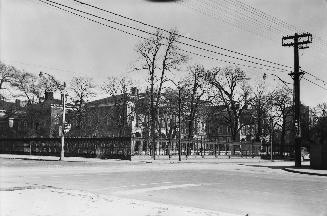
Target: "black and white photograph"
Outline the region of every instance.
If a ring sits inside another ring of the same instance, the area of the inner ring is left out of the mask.
[[[0,216],[6,216],[327,216],[327,0],[0,0]]]

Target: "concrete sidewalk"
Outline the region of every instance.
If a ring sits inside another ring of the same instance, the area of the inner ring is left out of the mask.
[[[323,170],[313,169],[310,167],[310,161],[303,161],[302,163],[302,167],[298,168],[294,166],[295,161],[271,161],[268,160],[264,161],[259,162],[261,163],[247,164],[242,164],[248,166],[260,167],[264,167],[272,169],[280,169],[288,172],[302,174],[309,175],[322,176],[326,176],[327,178],[327,170]]]
[[[193,158],[188,159],[182,158],[181,162],[175,159],[169,160],[163,159],[162,161],[159,157],[157,160],[132,160],[132,161],[116,159],[104,159],[94,158],[72,157],[65,157],[64,162],[75,162],[98,163],[126,164],[150,163],[155,164],[164,164],[181,163],[190,164],[192,163],[197,164],[203,163],[214,164],[227,163],[243,165],[247,166],[260,167],[264,167],[274,169],[278,169],[283,170],[289,172],[310,175],[323,176],[327,176],[327,170],[319,170],[310,168],[310,162],[308,161],[302,162],[303,167],[299,168],[294,168],[294,161],[275,161],[263,160],[259,158],[243,158],[239,157],[225,158],[202,158],[200,157],[195,159]],[[29,160],[50,161],[59,161],[59,157],[51,156],[20,155],[4,154],[0,154],[0,158],[5,159]]]
[[[29,155],[24,155],[6,154],[0,154],[0,158],[7,159],[11,159],[30,160],[49,161],[59,161],[60,159],[60,157],[52,156],[47,156]],[[129,162],[129,161],[117,159],[108,159],[92,158],[74,157],[66,157],[65,156],[64,161],[69,162],[100,162],[98,163],[105,162],[111,162],[124,161]]]
[[[209,156],[201,157],[202,156],[185,158],[185,156],[182,157],[181,161],[178,161],[178,157],[173,157],[170,159],[164,157],[158,156],[155,161],[150,157],[145,158],[143,157],[137,157],[130,161],[129,160],[113,159],[88,158],[80,157],[65,157],[63,161],[70,162],[96,162],[100,163],[111,162],[126,162],[131,163],[135,162],[154,163],[195,163],[225,162],[239,163],[244,162],[254,162],[258,163],[264,161],[258,157],[244,157],[234,156],[229,158],[225,156],[218,156],[217,158]],[[5,154],[0,154],[0,158],[7,159],[33,160],[48,161],[59,161],[60,158],[55,156],[49,156],[27,155]]]

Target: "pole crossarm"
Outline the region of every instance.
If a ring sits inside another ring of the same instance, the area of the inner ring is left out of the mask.
[[[305,33],[301,34],[297,34],[290,36],[284,36],[282,39],[282,46],[286,46],[305,45],[311,43],[312,43],[312,34],[308,33]],[[309,47],[307,46],[301,46],[300,49],[307,48]],[[293,42],[286,42],[289,40],[293,40]]]

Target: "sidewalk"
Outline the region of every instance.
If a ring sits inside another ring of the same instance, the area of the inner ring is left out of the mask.
[[[121,216],[128,216],[132,215],[137,216],[221,216],[236,216],[247,215],[245,214],[233,214],[183,206],[171,205],[146,201],[135,200],[110,196],[100,195],[86,192],[71,190],[67,190],[45,187],[47,188],[17,188],[10,190],[0,191],[0,215],[7,216],[32,216],[36,215],[59,216],[77,216],[81,215],[96,216],[104,215]]]
[[[310,167],[310,161],[303,161],[302,163],[302,167],[299,168],[295,167],[294,166],[294,161],[274,161],[272,162],[268,160],[264,161],[259,162],[261,163],[250,164],[252,165],[245,165],[248,166],[265,167],[273,169],[280,169],[288,172],[302,174],[309,175],[322,176],[326,176],[327,178],[327,170],[323,170],[313,169]]]
[[[185,155],[182,156],[181,161],[178,161],[178,156],[175,156],[170,159],[167,157],[160,156],[156,156],[156,160],[150,157],[136,157],[131,160],[111,159],[90,158],[78,157],[65,157],[64,160],[66,162],[96,162],[100,163],[109,162],[126,162],[131,163],[135,162],[154,163],[192,163],[205,162],[203,163],[212,162],[229,162],[233,163],[250,162],[256,162],[265,161],[257,157],[244,157],[232,156],[230,159],[226,156],[219,156],[216,158],[213,156],[207,156],[203,157],[199,156],[195,157],[190,157],[186,159]],[[49,156],[27,155],[4,154],[0,154],[0,158],[7,159],[33,160],[48,161],[59,161],[60,158],[55,156]]]
[[[60,157],[52,156],[47,156],[29,155],[24,155],[6,154],[0,154],[0,158],[7,159],[11,159],[30,160],[49,161],[59,161],[60,159]],[[92,158],[74,157],[65,157],[64,160],[66,162],[100,162],[98,163],[105,162],[123,161],[127,161],[126,160],[114,159],[106,159]]]
[[[323,176],[327,176],[327,170],[323,170],[311,169],[309,161],[302,162],[303,167],[299,168],[294,168],[294,161],[276,161],[272,162],[268,160],[263,160],[259,158],[242,158],[238,157],[226,158],[191,158],[186,160],[185,155],[180,163],[176,158],[169,160],[157,158],[156,160],[151,159],[145,160],[132,160],[132,161],[116,159],[105,159],[93,158],[71,157],[65,157],[64,162],[78,162],[97,163],[128,164],[143,163],[162,164],[183,163],[188,164],[195,163],[193,164],[207,163],[214,164],[227,163],[258,167],[265,167],[273,169],[278,169],[283,170],[289,172],[310,175]],[[0,158],[5,159],[35,160],[44,161],[59,161],[59,157],[51,156],[20,155],[0,154]]]

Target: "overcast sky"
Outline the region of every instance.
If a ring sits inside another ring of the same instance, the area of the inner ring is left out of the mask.
[[[135,47],[140,41],[139,39],[80,18],[48,6],[36,0],[0,0],[1,4],[0,18],[1,22],[1,40],[0,55],[1,61],[37,74],[41,70],[54,75],[63,81],[71,79],[75,75],[85,75],[92,76],[97,82],[101,82],[106,76],[118,75],[126,73],[134,79],[141,80],[145,77],[145,73],[130,71],[136,58]],[[129,17],[137,19],[150,24],[168,29],[175,28],[182,34],[235,51],[287,65],[293,66],[293,48],[282,47],[281,42],[282,35],[272,34],[271,39],[269,31],[263,31],[259,27],[251,32],[246,24],[247,20],[238,23],[234,21],[234,26],[214,15],[224,10],[213,3],[207,12],[209,0],[198,0],[200,6],[195,6],[194,0],[159,2],[147,0],[84,0],[84,1]],[[327,42],[327,0],[239,0],[297,27],[314,34],[313,43],[317,34],[322,40],[300,52],[300,64],[303,69],[327,81],[327,45],[322,43]],[[308,105],[313,105],[327,101],[327,91],[303,80],[302,85],[302,102]],[[226,63],[191,56],[191,63],[201,63],[207,67],[216,66],[225,66]],[[74,7],[87,10],[112,19],[121,20],[107,14],[75,4],[70,0],[58,0],[57,2],[68,4]],[[253,79],[262,76],[262,72],[248,68],[244,68]],[[292,81],[288,74],[279,72],[275,73],[288,82]],[[278,85],[284,85],[279,81],[269,77],[270,81]],[[306,75],[305,77],[322,85],[320,81]],[[257,32],[265,32],[262,37]],[[203,11],[197,11],[202,7]]]

